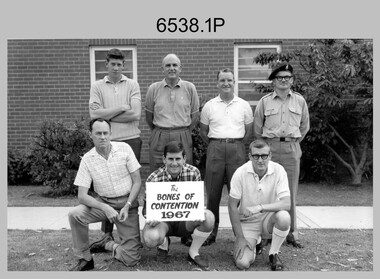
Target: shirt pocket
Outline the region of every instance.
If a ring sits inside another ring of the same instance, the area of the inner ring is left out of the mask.
[[[290,106],[289,109],[289,126],[295,127],[299,127],[301,122],[302,114],[302,108],[299,106]]]
[[[280,121],[279,108],[271,107],[273,108],[267,108],[264,113],[265,119],[265,121],[264,126],[269,129],[273,129],[279,126],[280,125]]]

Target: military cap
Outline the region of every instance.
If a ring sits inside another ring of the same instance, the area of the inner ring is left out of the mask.
[[[286,62],[282,62],[282,63],[276,65],[273,69],[271,73],[268,78],[268,80],[273,80],[278,72],[283,71],[289,71],[292,75],[293,73],[293,68],[290,64]]]

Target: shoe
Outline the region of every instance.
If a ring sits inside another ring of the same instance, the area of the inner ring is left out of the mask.
[[[277,253],[269,255],[269,259],[272,271],[278,271],[283,270],[284,267]]]
[[[265,246],[262,245],[262,241],[256,245],[256,255],[258,255],[262,254],[263,248]]]
[[[190,263],[194,264],[203,269],[204,268],[208,268],[209,266],[209,262],[207,258],[203,256],[199,255],[195,256],[194,259],[188,254],[188,256],[187,258]]]
[[[181,243],[188,247],[190,247],[192,243],[192,238],[190,235],[189,237],[185,236],[186,237],[181,237]]]
[[[211,234],[205,241],[202,245],[202,246],[206,246],[211,245],[211,244],[216,242],[216,236],[213,234]]]
[[[162,248],[157,247],[156,257],[156,261],[166,264],[169,263],[169,254],[168,256],[170,243],[171,242],[169,237],[167,237],[168,241],[168,250],[160,249]]]
[[[304,246],[297,238],[297,240],[293,238],[295,237],[289,237],[291,238],[287,238],[287,243],[292,245],[296,248],[304,248]]]
[[[69,270],[72,271],[85,271],[89,270],[94,269],[94,262],[92,258],[90,261],[86,261],[85,259],[81,258],[78,262],[74,267]]]
[[[109,234],[104,234],[104,236],[99,240],[92,243],[89,248],[91,253],[97,253],[106,252],[105,245],[107,242],[112,241],[114,240],[113,236]]]

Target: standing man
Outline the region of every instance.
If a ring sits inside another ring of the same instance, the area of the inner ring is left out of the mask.
[[[249,161],[237,169],[232,178],[228,207],[231,224],[236,238],[233,255],[236,266],[240,269],[248,269],[255,259],[256,253],[255,247],[261,240],[261,235],[272,234],[272,240],[271,247],[269,251],[269,259],[272,271],[283,270],[283,265],[278,256],[280,248],[286,237],[289,231],[290,225],[290,216],[288,211],[290,208],[290,194],[287,175],[284,169],[280,164],[270,161],[271,157],[270,147],[267,143],[260,139],[251,143],[249,149]]]
[[[192,150],[193,146],[191,133],[199,118],[199,98],[195,86],[190,82],[180,79],[182,68],[180,60],[175,54],[169,54],[162,60],[162,68],[165,78],[161,81],[153,83],[147,91],[145,107],[146,113],[146,121],[152,132],[149,143],[150,149],[150,171],[153,172],[162,165],[162,156],[165,145],[169,142],[175,140],[181,142],[184,146],[186,152],[188,164],[192,164]]]
[[[71,210],[68,215],[73,239],[74,251],[80,258],[78,264],[69,270],[74,271],[82,271],[94,269],[94,262],[90,250],[88,228],[89,224],[107,220],[116,225],[121,243],[117,245],[110,236],[104,241],[102,251],[112,251],[114,257],[128,266],[133,266],[137,264],[141,257],[138,249],[141,248],[138,208],[139,204],[137,199],[141,186],[140,165],[135,157],[131,148],[128,144],[120,142],[110,142],[111,126],[108,120],[100,119],[94,119],[89,123],[90,134],[95,146],[83,156],[74,183],[78,188],[78,199],[80,204]],[[99,197],[95,198],[88,194],[91,183]]]
[[[156,260],[165,263],[169,262],[168,254],[169,250],[170,240],[169,236],[188,237],[192,236],[192,241],[188,255],[188,260],[201,268],[209,268],[209,262],[207,257],[199,254],[199,249],[211,233],[214,225],[214,216],[212,212],[206,209],[205,212],[205,219],[202,221],[179,221],[163,222],[153,221],[147,222],[144,227],[142,235],[143,241],[149,248],[157,247]],[[174,140],[165,145],[162,158],[164,165],[155,171],[147,178],[147,182],[189,181],[201,181],[201,175],[199,170],[195,167],[186,163],[186,155],[183,144]],[[145,218],[146,207],[144,203],[143,213]]]
[[[254,134],[256,138],[263,138],[269,143],[272,154],[272,160],[282,165],[286,170],[288,177],[291,196],[291,207],[290,211],[291,221],[291,225],[290,232],[287,238],[287,242],[298,248],[304,247],[299,240],[299,237],[296,220],[296,198],[298,190],[298,186],[300,167],[300,159],[302,154],[300,143],[304,138],[310,127],[309,120],[309,114],[306,102],[302,95],[291,90],[294,79],[293,72],[293,67],[287,63],[279,63],[273,70],[268,79],[272,81],[274,92],[268,94],[261,98],[256,108],[254,116]]]
[[[91,119],[102,118],[111,122],[112,132],[111,141],[126,142],[131,147],[138,161],[140,160],[142,141],[140,137],[139,122],[141,115],[141,96],[139,84],[134,80],[128,78],[122,74],[125,62],[125,55],[118,49],[111,49],[107,54],[105,64],[109,74],[101,80],[96,81],[91,87],[90,93],[89,108]],[[91,246],[91,252],[96,253],[103,245],[108,236],[112,236],[113,224],[108,222],[102,223],[102,231],[106,234],[98,241],[94,242]]]
[[[252,110],[248,102],[234,95],[234,85],[235,83],[233,71],[229,69],[223,69],[217,73],[217,86],[219,90],[219,95],[206,103],[203,108],[201,113],[200,128],[200,134],[202,138],[208,145],[207,152],[205,181],[207,194],[207,208],[211,210],[215,217],[215,225],[212,233],[206,243],[206,245],[215,242],[219,224],[219,204],[221,199],[222,191],[226,179],[228,193],[230,189],[230,181],[236,169],[246,162],[245,142],[250,137],[252,130],[253,115]]]

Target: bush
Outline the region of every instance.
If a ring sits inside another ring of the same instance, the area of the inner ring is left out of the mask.
[[[30,165],[30,161],[28,151],[26,150],[21,151],[19,150],[8,150],[8,156],[7,160],[8,170],[8,185],[16,185],[30,183],[31,177],[29,174]]]
[[[89,136],[88,129],[88,119],[82,119],[73,123],[66,123],[61,120],[56,121],[50,120],[43,122],[37,135],[34,136],[34,140],[30,147],[31,151],[31,165],[30,172],[35,182],[52,188],[50,192],[50,196],[56,196],[73,195],[77,194],[77,188],[73,184],[80,162],[82,155],[92,147],[92,142]]]

